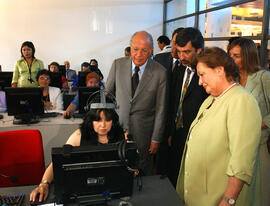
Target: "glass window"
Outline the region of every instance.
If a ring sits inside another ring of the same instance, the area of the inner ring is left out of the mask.
[[[206,38],[218,37],[231,36],[256,36],[261,35],[262,31],[262,17],[255,18],[251,17],[246,17],[250,11],[245,8],[237,7],[226,8],[208,13],[199,15],[199,28]]]
[[[226,5],[230,3],[233,3],[240,2],[240,0],[200,0],[199,10],[201,11],[204,10],[209,9]],[[255,0],[257,1],[249,2],[244,4],[240,4],[244,7],[251,8],[260,8],[262,9],[264,4],[264,0]]]
[[[221,48],[225,51],[227,52],[227,49],[228,41],[226,40],[222,41],[205,41],[205,48],[210,47],[217,47]]]
[[[190,14],[195,12],[195,1],[187,0],[174,0],[167,3],[167,20],[168,20],[185,15]]]
[[[166,25],[166,34],[170,39],[171,37],[171,36],[174,30],[180,27],[194,27],[194,17],[190,17],[190,18],[181,19],[173,22],[167,23],[166,23],[165,27]]]

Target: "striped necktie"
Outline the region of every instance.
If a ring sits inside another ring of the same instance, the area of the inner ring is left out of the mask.
[[[183,127],[183,119],[182,106],[185,95],[189,84],[190,79],[191,71],[188,67],[187,69],[187,75],[184,85],[182,92],[182,95],[181,95],[178,108],[175,121],[176,127],[176,129],[180,129],[178,128]]]

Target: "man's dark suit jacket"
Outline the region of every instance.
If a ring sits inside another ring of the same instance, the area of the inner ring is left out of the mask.
[[[175,125],[175,120],[179,104],[180,96],[181,96],[183,80],[186,68],[186,67],[182,65],[176,67],[173,72],[171,86],[172,90],[170,95],[169,106],[168,123],[168,127],[170,130],[169,136],[172,136],[172,144],[171,151],[169,159],[171,161],[171,165],[170,169],[173,174],[171,179],[169,173],[169,177],[175,186],[177,180],[182,154],[187,136],[189,129],[191,124],[195,118],[201,105],[208,95],[205,91],[203,87],[198,85],[199,78],[195,70],[195,72],[189,85],[182,104],[183,120],[183,128],[176,130]]]
[[[171,56],[171,52],[167,52],[165,53],[161,53],[154,56],[154,60],[156,61],[166,68],[167,72],[168,81],[169,85],[171,83],[172,73],[173,57]]]

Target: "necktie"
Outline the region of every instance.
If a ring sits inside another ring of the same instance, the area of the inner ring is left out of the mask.
[[[139,73],[140,69],[137,65],[135,68],[135,71],[132,77],[132,98],[134,96],[136,89],[139,83],[139,76],[138,71]]]
[[[187,75],[184,85],[181,97],[180,98],[179,104],[177,112],[175,121],[176,125],[176,129],[180,129],[178,128],[183,127],[183,118],[182,109],[182,105],[184,98],[185,95],[187,90],[190,78],[191,71],[188,67],[187,69]]]

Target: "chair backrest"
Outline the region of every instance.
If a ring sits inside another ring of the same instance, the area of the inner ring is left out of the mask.
[[[45,170],[44,156],[43,149],[42,138],[41,134],[39,130],[19,130],[13,131],[0,132],[0,187],[16,186],[21,185],[26,185],[39,184]],[[15,179],[16,183],[11,181]],[[7,178],[11,176],[13,178]]]

